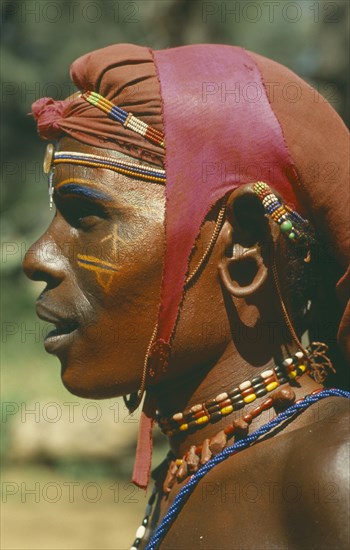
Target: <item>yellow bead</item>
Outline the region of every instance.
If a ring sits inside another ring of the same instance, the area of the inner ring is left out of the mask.
[[[198,424],[203,424],[209,421],[209,417],[207,416],[203,416],[201,417],[197,419],[196,419],[195,423]]]
[[[273,390],[279,386],[279,383],[277,382],[272,382],[266,386],[266,389],[268,392]]]
[[[294,371],[289,372],[288,376],[290,376],[288,377],[292,379],[296,378],[297,374],[296,370],[292,370]]]
[[[188,424],[184,423],[186,424],[182,424],[179,428],[180,431],[186,431],[188,428]]]
[[[304,373],[306,370],[306,366],[304,365],[299,365],[299,369]]]
[[[223,414],[221,415],[226,415],[232,412],[233,411],[233,407],[234,406],[230,405],[225,407],[221,409],[220,408],[220,412]]]
[[[176,465],[179,466],[182,464],[183,460],[184,459],[176,459]]]
[[[250,403],[256,399],[256,395],[253,393],[243,398],[243,400],[246,404]]]

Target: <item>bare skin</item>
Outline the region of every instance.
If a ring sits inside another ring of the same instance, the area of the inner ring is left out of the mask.
[[[138,390],[146,350],[157,318],[161,279],[164,236],[164,188],[156,184],[145,184],[106,170],[63,165],[56,169],[54,183],[57,212],[48,230],[28,251],[24,263],[26,274],[34,280],[43,280],[47,285],[38,300],[37,311],[41,318],[54,324],[63,334],[53,333],[45,342],[46,350],[58,356],[61,363],[63,384],[74,394],[91,398],[102,398],[126,394]],[[342,494],[347,472],[342,463],[347,432],[344,420],[348,408],[346,399],[329,398],[314,406],[273,437],[226,461],[211,472],[193,494],[162,544],[161,548],[338,548],[346,548],[346,501]],[[213,397],[222,391],[251,378],[296,350],[283,320],[271,274],[271,257],[265,255],[263,259],[267,277],[261,278],[257,260],[247,270],[242,251],[250,251],[256,244],[256,224],[241,227],[233,214],[234,206],[243,194],[249,198],[249,186],[229,197],[226,219],[208,263],[194,285],[186,292],[175,336],[169,368],[158,384],[152,387],[162,412],[170,414]],[[235,413],[215,424],[171,440],[169,445],[180,458],[190,446],[214,435],[235,417]],[[190,267],[197,265],[212,234],[218,209],[214,209],[203,226]],[[247,495],[239,500],[225,496],[227,487],[237,482],[243,488],[249,483],[255,484],[261,495],[255,502]],[[266,229],[278,247],[277,265],[282,281],[286,249],[272,221]],[[293,387],[298,400],[320,386],[312,378],[304,374]],[[98,153],[102,150],[81,144],[70,138],[64,138],[60,144],[61,150]],[[159,517],[165,513],[181,486],[177,485],[160,503]],[[251,431],[266,423],[271,417],[271,411],[266,411],[253,421]],[[299,483],[303,498],[293,501],[292,483]],[[326,499],[331,487],[336,488],[337,501]],[[227,262],[236,249],[237,262]],[[104,152],[108,156],[124,156],[109,150]],[[271,487],[277,489],[272,498]]]

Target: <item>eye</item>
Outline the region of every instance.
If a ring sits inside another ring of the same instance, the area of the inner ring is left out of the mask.
[[[75,197],[61,197],[57,196],[55,201],[57,208],[68,223],[75,228],[85,230],[89,230],[109,216],[103,206],[97,202],[85,200]]]
[[[94,215],[82,215],[77,221],[80,228],[86,230],[91,228],[101,221],[101,217]]]

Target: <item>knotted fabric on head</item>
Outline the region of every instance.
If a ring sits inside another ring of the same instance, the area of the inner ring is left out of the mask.
[[[147,48],[129,44],[119,44],[94,51],[79,58],[71,65],[70,76],[80,92],[95,91],[125,110],[131,113],[156,129],[163,130],[161,101],[158,81],[151,51]],[[71,98],[64,101],[55,101],[50,98],[42,98],[33,104],[32,111],[37,121],[38,133],[45,139],[56,139],[66,134],[88,145],[116,150],[134,157],[148,161],[163,167],[164,152],[162,148],[147,141],[142,137],[112,120],[96,108],[74,94]]]
[[[129,45],[116,45],[85,55],[73,64],[71,74],[79,89],[96,91],[163,132],[165,136],[165,153],[110,120],[96,108],[86,104],[81,98],[70,103],[54,126],[85,143],[98,146],[96,134],[102,147],[121,150],[130,142],[134,147],[129,154],[143,158],[145,151],[166,165],[166,207],[165,224],[166,242],[157,334],[150,358],[150,365],[155,372],[167,363],[183,296],[190,255],[204,219],[215,203],[230,191],[246,183],[263,180],[279,192],[288,205],[309,217],[323,238],[339,267],[339,295],[344,307],[349,297],[349,278],[345,273],[350,261],[348,220],[348,133],[340,118],[320,95],[292,72],[279,64],[236,47],[221,45],[196,45],[152,52],[146,48]],[[141,487],[147,486],[150,466],[151,446],[150,430],[154,417],[154,406],[146,399],[141,424],[136,463],[133,480]],[[348,306],[339,325],[338,342],[350,353],[348,337],[350,310]],[[128,91],[135,85],[135,93],[120,104],[124,91]]]

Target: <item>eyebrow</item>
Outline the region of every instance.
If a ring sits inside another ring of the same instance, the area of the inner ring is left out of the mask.
[[[70,196],[83,197],[89,200],[95,201],[110,202],[112,201],[112,197],[105,193],[99,190],[94,186],[88,180],[78,179],[69,179],[63,181],[56,185],[54,189],[57,194],[64,196]]]
[[[99,185],[91,182],[91,181],[81,178],[75,178],[71,177],[60,182],[54,185],[54,193],[67,197],[72,196],[78,197],[80,196],[92,201],[110,202],[112,207],[117,208],[120,210],[135,210],[139,211],[148,210],[152,210],[152,208],[136,205],[124,204],[120,204],[117,206],[113,204],[114,198],[98,189]]]

